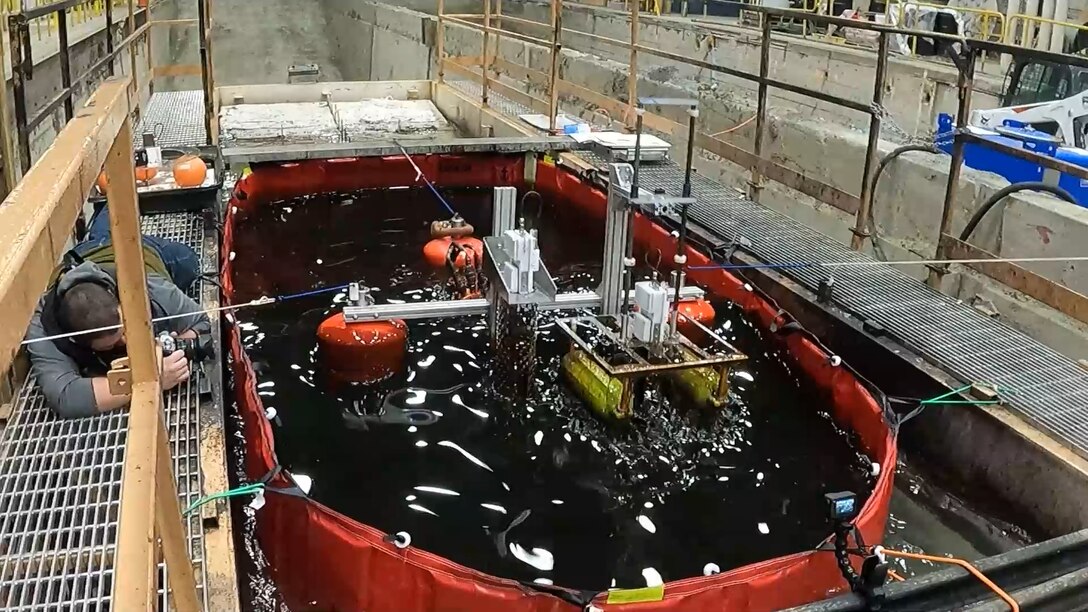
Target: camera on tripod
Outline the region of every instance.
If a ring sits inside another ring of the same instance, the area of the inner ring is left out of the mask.
[[[195,338],[177,338],[164,331],[157,339],[165,356],[179,350],[183,352],[186,359],[191,363],[197,363],[214,357],[215,353],[211,334],[200,334]]]

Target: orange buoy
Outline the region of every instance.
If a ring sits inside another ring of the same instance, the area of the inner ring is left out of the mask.
[[[700,328],[691,321],[693,319],[704,326],[709,327],[714,324],[715,315],[714,307],[705,299],[685,299],[679,303],[678,310],[682,315],[677,323],[677,330],[685,336],[693,340],[702,339],[704,334]]]
[[[428,264],[434,267],[445,267],[447,263],[447,257],[451,244],[455,242],[463,248],[471,250],[475,255],[477,263],[482,260],[483,252],[483,244],[480,239],[472,237],[453,238],[446,236],[432,239],[425,244],[423,251],[424,257]],[[454,262],[456,267],[460,268],[465,266],[466,256],[461,252]]]
[[[207,173],[207,165],[203,160],[194,155],[186,155],[177,159],[173,164],[172,169],[175,183],[180,187],[187,188],[198,187],[203,184]]]
[[[402,367],[406,353],[407,325],[403,320],[377,321],[357,323],[347,323],[342,312],[328,318],[320,324],[317,331],[318,341],[323,361],[334,377],[340,380],[367,384],[381,381],[397,373]]]
[[[96,184],[101,194],[104,195],[106,194],[108,187],[108,180],[105,171],[101,171],[97,178]]]
[[[150,166],[137,166],[135,169],[135,177],[138,182],[148,182],[156,176],[159,168]]]

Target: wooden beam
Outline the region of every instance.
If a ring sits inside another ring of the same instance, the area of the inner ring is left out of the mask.
[[[155,66],[152,70],[152,78],[188,76],[201,76],[203,68],[200,64],[172,64],[168,65]]]
[[[115,252],[117,282],[129,362],[133,383],[153,382],[159,379],[159,357],[153,336],[139,219],[138,199],[133,170],[133,154],[131,121],[126,119],[116,137],[105,164],[106,177],[110,188],[107,195],[112,246]]]
[[[158,608],[151,605],[157,595],[156,578],[158,573],[154,560],[156,553],[155,523],[156,511],[155,494],[156,476],[159,466],[156,456],[162,419],[160,414],[161,392],[158,381],[135,383],[133,390],[125,451],[113,587],[111,598],[114,610],[153,610]]]
[[[196,584],[175,483],[175,476],[172,471],[172,460],[168,442],[169,437],[162,419],[157,412],[153,415],[159,426],[157,455],[159,464],[155,476],[155,488],[156,528],[161,539],[162,551],[166,564],[173,607],[177,612],[199,612],[203,609],[197,594]]]
[[[113,78],[104,82],[59,134],[52,145],[15,187],[0,206],[0,321],[0,372],[7,371],[19,347],[40,295],[45,289],[54,268],[65,248],[76,218],[92,188],[112,143],[128,113],[127,78]]]
[[[992,263],[967,263],[961,264],[981,273],[1041,302],[1079,321],[1088,323],[1088,297],[1032,271],[1013,263],[996,261]],[[996,259],[998,256],[986,250],[962,241],[948,234],[943,234],[940,239],[941,248],[948,259]]]

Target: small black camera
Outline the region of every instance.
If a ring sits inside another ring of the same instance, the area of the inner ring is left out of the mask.
[[[859,511],[857,497],[855,493],[847,491],[831,493],[825,495],[828,517],[833,522],[848,522],[855,518]]]
[[[164,332],[158,339],[165,356],[179,350],[183,352],[186,359],[191,363],[197,363],[214,357],[215,353],[211,334],[199,334],[196,338],[184,339],[176,338]]]

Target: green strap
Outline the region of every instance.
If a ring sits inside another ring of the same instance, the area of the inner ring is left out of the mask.
[[[249,494],[255,494],[264,489],[265,485],[261,482],[240,487],[223,492],[215,493],[201,498],[192,503],[189,507],[184,510],[183,515],[187,516],[201,507],[215,500],[222,499]]]
[[[965,400],[959,399],[955,400],[945,399],[952,396],[961,394],[970,390],[974,386],[969,384],[948,392],[920,402],[921,405],[952,405],[956,404],[969,405],[987,405],[1000,403],[1000,399],[986,400]]]

